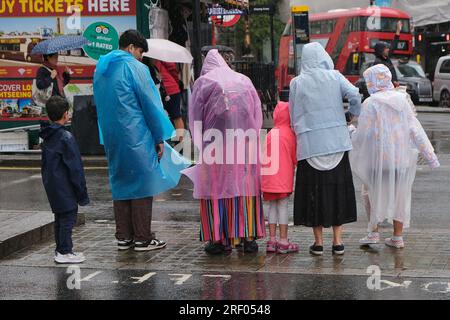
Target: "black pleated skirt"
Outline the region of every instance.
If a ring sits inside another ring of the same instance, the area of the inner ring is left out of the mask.
[[[299,161],[297,169],[294,208],[294,224],[312,227],[316,227],[321,226],[327,228],[333,226],[338,226],[357,221],[357,214],[355,192],[349,159],[347,151],[337,167],[328,171],[320,171],[315,169],[305,160]]]

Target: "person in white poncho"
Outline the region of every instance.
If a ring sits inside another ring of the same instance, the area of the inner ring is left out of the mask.
[[[350,154],[351,165],[355,173],[364,183],[363,196],[369,221],[368,229],[369,233],[366,237],[360,240],[360,244],[365,245],[376,244],[381,240],[377,225],[386,219],[394,225],[393,236],[385,239],[385,244],[395,248],[404,248],[403,228],[408,228],[410,224],[411,198],[412,185],[415,178],[418,156],[419,152],[433,170],[440,166],[438,159],[430,142],[420,123],[415,116],[413,106],[405,93],[394,89],[391,73],[386,66],[378,64],[365,71],[364,76],[370,96],[364,103],[358,122],[358,127],[352,135],[353,149]]]

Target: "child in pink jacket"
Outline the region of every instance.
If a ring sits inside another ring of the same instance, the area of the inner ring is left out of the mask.
[[[293,191],[294,173],[297,162],[296,153],[296,139],[295,134],[291,127],[290,121],[289,106],[288,102],[279,102],[274,111],[274,127],[267,136],[266,153],[270,161],[263,165],[262,184],[263,199],[269,202],[269,231],[270,239],[267,243],[267,252],[289,253],[299,251],[299,245],[289,242],[288,235],[288,201],[289,197]],[[280,231],[280,238],[277,242],[276,235],[276,229],[278,223]]]

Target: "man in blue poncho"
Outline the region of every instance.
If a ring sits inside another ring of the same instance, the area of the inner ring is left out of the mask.
[[[146,40],[137,30],[128,30],[120,38],[120,50],[116,50],[104,56],[99,60],[94,77],[94,93],[97,109],[101,137],[104,145],[108,161],[110,182],[114,204],[114,211],[116,223],[116,235],[119,250],[125,250],[134,247],[134,251],[146,251],[158,249],[165,247],[166,243],[156,239],[151,230],[151,221],[153,196],[167,190],[167,185],[164,184],[165,175],[159,163],[164,151],[164,140],[171,138],[174,129],[162,106],[160,95],[150,75],[148,68],[140,62],[143,53],[148,51],[148,45]]]

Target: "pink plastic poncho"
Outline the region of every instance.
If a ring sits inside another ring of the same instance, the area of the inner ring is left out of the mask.
[[[405,93],[395,90],[391,82],[391,73],[385,65],[377,65],[368,69],[364,74],[369,92],[371,96],[364,102],[356,131],[352,136],[353,149],[350,153],[351,167],[363,182],[368,192],[369,200],[369,231],[373,231],[379,223],[386,219],[390,221],[395,220],[403,223],[405,228],[409,228],[411,205],[411,191],[416,172],[416,166],[419,152],[432,168],[438,167],[439,163],[432,146],[420,123],[414,115],[413,109],[409,102]]]
[[[194,199],[216,199],[233,198],[239,196],[260,196],[260,185],[259,136],[262,123],[262,113],[260,100],[254,87],[249,78],[232,70],[227,64],[217,50],[211,50],[205,59],[200,78],[195,82],[192,94],[189,113],[189,125],[195,147],[199,149],[200,156],[197,165],[182,172],[194,182]],[[229,133],[227,138],[227,131],[231,129]],[[201,129],[197,126],[201,124]]]

